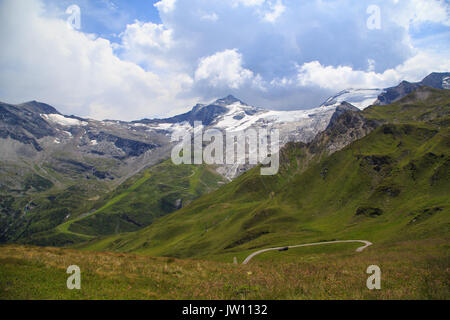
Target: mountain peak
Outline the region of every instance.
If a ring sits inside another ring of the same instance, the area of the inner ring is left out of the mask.
[[[450,72],[444,72],[440,73],[436,72],[431,73],[420,82],[413,82],[403,81],[398,85],[394,87],[388,88],[378,97],[376,104],[379,105],[384,105],[392,103],[404,97],[417,89],[422,86],[425,86],[438,89],[450,89]]]
[[[232,95],[231,94],[223,98],[217,100],[212,104],[216,105],[225,106],[233,104],[238,102],[244,105],[248,105],[246,104]]]
[[[196,112],[206,106],[205,104],[201,104],[200,103],[196,104],[192,109],[191,112]]]
[[[47,104],[39,102],[35,100],[31,100],[33,101],[26,102],[19,105],[18,106],[23,108],[31,112],[35,112],[43,114],[60,114],[60,112],[58,111],[53,107]]]
[[[450,77],[450,73],[448,72],[439,73],[437,72],[433,72],[423,79],[420,83],[420,85],[436,88],[441,89],[449,89],[448,82],[448,78]]]

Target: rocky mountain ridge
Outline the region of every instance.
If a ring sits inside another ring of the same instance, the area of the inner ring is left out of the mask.
[[[424,85],[444,89],[449,88],[450,73],[432,73],[419,83],[402,82],[396,87],[385,89],[353,89],[345,90],[330,98],[319,107],[307,110],[280,111],[268,110],[248,105],[231,95],[208,104],[197,104],[189,112],[165,119],[144,119],[130,122],[110,120],[101,121],[63,115],[52,106],[34,101],[16,105],[0,103],[0,144],[2,151],[0,158],[2,164],[1,175],[6,178],[1,180],[0,186],[3,190],[20,189],[20,181],[30,174],[37,174],[57,184],[62,180],[95,179],[110,181],[114,185],[142,169],[169,157],[173,142],[170,137],[176,132],[192,133],[194,122],[199,121],[207,128],[217,128],[227,132],[237,132],[249,129],[270,128],[279,130],[281,147],[289,142],[311,142],[317,134],[325,130],[342,109],[351,105],[361,110],[372,104],[382,104],[396,100]],[[218,172],[232,180],[252,166],[224,165],[217,168]],[[56,174],[48,174],[50,169]]]

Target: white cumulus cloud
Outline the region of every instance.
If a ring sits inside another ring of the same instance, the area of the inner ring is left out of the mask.
[[[195,72],[195,81],[206,81],[210,85],[216,87],[226,86],[233,89],[237,89],[249,82],[258,82],[259,77],[254,75],[252,71],[244,68],[242,54],[239,53],[237,49],[228,49],[203,58],[202,58],[199,63],[197,70]]]
[[[398,2],[397,7],[392,8],[393,12],[392,13],[395,22],[408,29],[412,25],[425,22],[441,23],[447,26],[450,26],[449,3],[445,0],[410,0]]]
[[[377,73],[372,70],[365,71],[361,70],[355,70],[349,66],[324,66],[318,61],[314,61],[306,63],[299,67],[299,72],[297,77],[298,81],[301,86],[318,86],[325,89],[333,89],[338,91],[348,88],[384,88],[398,84],[401,80],[415,81],[419,81],[429,74],[431,70],[438,72],[446,72],[450,70],[450,60],[444,60],[440,59],[440,55],[428,52],[420,52],[413,57],[407,60],[402,64],[392,69],[388,69],[381,73]]]
[[[174,10],[175,9],[176,1],[178,0],[162,0],[158,2],[153,5],[158,8],[161,12],[168,13]]]
[[[7,0],[0,3],[0,37],[5,45],[0,52],[0,98],[8,102],[17,103],[27,100],[39,100],[52,104],[63,112],[92,117],[99,119],[105,118],[134,119],[149,115],[166,114],[168,105],[174,110],[185,107],[185,102],[194,103],[195,99],[176,99],[177,95],[181,95],[192,86],[192,78],[184,74],[167,75],[146,71],[135,63],[122,60],[116,55],[110,42],[101,38],[97,38],[69,28],[64,21],[43,16],[43,7],[39,1],[27,0]],[[151,45],[150,41],[143,41],[144,44]],[[158,28],[153,28],[153,32],[158,33]]]
[[[264,15],[264,19],[269,22],[275,22],[283,13],[286,9],[281,0],[278,0],[274,3],[270,3],[270,11],[266,12]]]
[[[2,45],[0,52],[0,100],[16,103],[34,99],[53,104],[63,112],[98,118],[132,119],[165,115],[183,111],[198,102],[206,102],[231,93],[249,103],[270,108],[294,109],[318,106],[328,96],[348,87],[384,87],[397,84],[401,80],[418,81],[432,71],[450,71],[449,2],[442,0],[406,0],[402,1],[382,0],[326,0],[303,1],[283,0],[162,0],[155,4],[160,17],[158,21],[147,21],[144,14],[139,15],[139,20],[130,20],[134,13],[119,6],[113,15],[103,13],[94,2],[81,2],[82,30],[67,29],[64,13],[66,8],[59,0],[0,0],[0,38]],[[114,44],[103,38],[108,36],[91,35],[83,31],[88,26],[107,22],[114,25]],[[367,7],[373,4],[380,6],[380,29],[367,29]],[[59,11],[61,16],[50,12]]]

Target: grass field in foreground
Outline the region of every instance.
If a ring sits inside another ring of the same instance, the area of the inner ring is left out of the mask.
[[[356,253],[351,245],[339,246],[335,252],[330,246],[290,250],[284,253],[274,252],[263,254],[245,266],[213,261],[189,260],[118,253],[89,252],[58,248],[29,247],[10,245],[0,247],[0,299],[450,299],[449,239],[435,239],[403,242],[388,246],[373,246],[360,253]],[[367,266],[377,264],[382,270],[381,290],[367,290],[366,281],[369,276],[366,272]],[[70,290],[66,289],[67,267],[74,264],[81,268],[81,290]]]

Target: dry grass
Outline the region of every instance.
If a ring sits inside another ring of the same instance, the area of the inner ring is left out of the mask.
[[[373,247],[360,254],[354,252],[298,254],[298,259],[291,258],[285,262],[268,259],[256,260],[245,266],[211,261],[187,260],[126,254],[86,252],[65,249],[16,246],[0,246],[0,299],[7,299],[446,299],[450,298],[449,246],[445,240],[407,241],[388,247]],[[379,265],[382,271],[382,289],[371,291],[366,288],[367,267],[373,264]],[[66,285],[66,267],[75,264],[81,268],[82,290],[67,290]]]

